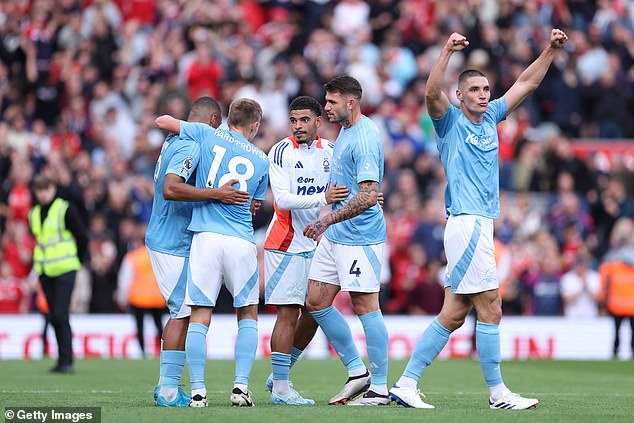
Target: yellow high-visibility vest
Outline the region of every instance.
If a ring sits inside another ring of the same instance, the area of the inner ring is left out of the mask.
[[[41,221],[41,205],[36,205],[31,211],[29,217],[29,224],[37,242],[33,252],[33,259],[34,267],[38,275],[45,275],[51,277],[55,277],[74,270],[78,270],[81,266],[77,251],[77,244],[71,232],[65,226],[65,214],[69,206],[68,201],[58,198],[52,202],[44,222]]]

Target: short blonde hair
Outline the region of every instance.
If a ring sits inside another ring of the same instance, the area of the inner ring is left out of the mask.
[[[259,123],[262,119],[263,113],[260,104],[254,100],[246,98],[242,98],[233,101],[230,106],[227,121],[229,126],[242,129],[246,128],[251,124],[255,122]]]

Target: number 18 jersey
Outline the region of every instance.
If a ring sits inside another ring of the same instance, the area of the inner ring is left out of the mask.
[[[193,232],[209,232],[238,237],[255,243],[250,206],[252,200],[265,200],[267,187],[269,164],[267,155],[247,140],[240,134],[222,129],[214,129],[204,124],[181,122],[180,131],[182,137],[200,142],[200,157],[196,182],[197,188],[218,188],[234,178],[239,182],[233,186],[249,193],[250,198],[247,204],[241,206],[224,204],[216,201],[195,202],[189,230]]]

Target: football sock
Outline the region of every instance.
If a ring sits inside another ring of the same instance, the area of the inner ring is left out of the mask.
[[[383,386],[386,390],[388,363],[388,335],[381,311],[379,310],[359,316],[361,322],[365,333],[368,357],[368,360],[370,364],[371,382],[373,386]]]
[[[426,367],[429,366],[436,357],[442,350],[448,341],[451,331],[442,326],[435,317],[432,322],[420,337],[414,349],[414,351],[407,365],[403,375],[417,381],[419,380]]]
[[[178,391],[178,386],[183,371],[186,358],[186,354],[185,351],[173,350],[165,350],[160,353],[161,356],[160,361],[164,369],[161,370],[162,376],[161,381],[160,394],[169,401],[173,401]]]
[[[293,346],[291,351],[290,358],[290,364],[291,368],[293,367],[296,362],[297,362],[304,350],[294,347]]]
[[[254,362],[258,343],[258,332],[257,321],[252,319],[243,319],[238,322],[238,333],[235,346],[235,377],[234,384],[248,385],[249,376]]]
[[[417,380],[411,378],[406,376],[401,376],[394,385],[398,387],[401,387],[411,389],[417,389]]]
[[[165,358],[163,352],[164,352],[163,347],[163,340],[161,340],[161,349],[159,359],[159,379],[158,383],[159,387],[161,385],[165,370]]]
[[[288,382],[291,359],[289,354],[274,352],[271,355],[273,382],[273,390],[277,395],[286,396],[290,393],[289,380]]]
[[[380,385],[371,384],[369,388],[369,390],[381,395],[388,395],[388,392],[386,384]]]
[[[488,387],[493,387],[503,383],[500,368],[501,357],[500,348],[500,335],[498,325],[494,324],[484,323],[477,320],[476,327],[476,346],[482,371]]]
[[[347,368],[350,376],[357,376],[350,373],[355,370],[362,369],[361,374],[365,373],[365,366],[360,357],[352,338],[350,329],[342,314],[332,305],[324,309],[312,312],[311,313],[334,348],[343,363]]]
[[[246,384],[234,383],[234,389],[237,388],[242,392],[244,393],[248,393],[248,385]]]
[[[503,397],[505,393],[509,392],[508,388],[506,387],[504,383],[501,383],[495,386],[489,387],[490,397],[493,402],[500,400]]]
[[[209,327],[199,323],[190,323],[188,327],[186,342],[186,360],[188,365],[192,390],[192,395],[199,394],[204,397],[206,396],[206,390],[204,381],[204,377],[207,351],[206,346],[206,335]]]

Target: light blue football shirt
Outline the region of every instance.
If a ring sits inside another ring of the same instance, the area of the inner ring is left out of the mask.
[[[445,193],[445,203],[447,216],[452,215],[471,214],[496,219],[500,216],[499,196],[498,139],[496,125],[506,118],[507,110],[506,102],[502,97],[490,102],[481,124],[470,122],[459,108],[451,105],[446,113],[438,119],[432,119],[436,134],[437,144],[447,181]]]
[[[222,129],[214,129],[206,124],[181,122],[180,129],[181,137],[200,141],[200,161],[197,171],[196,186],[200,188],[218,188],[233,178],[239,180],[235,187],[250,194],[250,199],[246,205],[229,205],[213,201],[195,202],[189,229],[194,232],[209,232],[238,237],[255,243],[250,206],[253,199],[264,200],[267,192],[269,163],[267,155],[238,133]]]
[[[190,140],[184,140],[174,135],[169,135],[165,141],[155,167],[154,178],[154,196],[151,216],[146,233],[145,244],[153,250],[181,257],[188,257],[191,245],[192,233],[187,228],[190,223],[194,203],[166,200],[163,195],[163,187],[166,174],[172,173],[182,177],[188,182],[193,183],[195,178],[190,178],[198,163],[200,150],[198,144]]]
[[[378,182],[380,191],[384,170],[384,151],[382,141],[377,126],[368,118],[362,115],[362,119],[349,128],[342,128],[335,143],[332,162],[331,184],[337,181],[337,185],[349,187],[350,193],[348,197],[344,202],[336,202],[332,204],[333,211],[342,207],[359,192],[359,183],[365,181],[373,181]],[[333,242],[346,245],[371,245],[386,242],[386,229],[382,208],[377,204],[355,217],[329,226],[324,235],[328,239]]]

